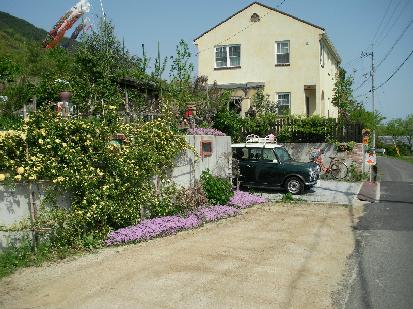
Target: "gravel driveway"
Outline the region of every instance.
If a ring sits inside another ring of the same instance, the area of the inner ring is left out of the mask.
[[[302,199],[302,200],[311,202],[328,203],[344,205],[353,205],[355,201],[357,195],[360,190],[362,183],[357,183],[340,181],[328,180],[319,180],[316,186],[315,186],[310,190],[301,195],[296,197]],[[266,191],[264,192],[260,192],[262,196],[272,201],[279,201],[285,193],[284,191]]]
[[[330,308],[332,304],[331,295],[338,288],[338,284],[345,269],[346,258],[354,249],[354,241],[351,229],[352,218],[350,209],[342,206],[295,204],[278,204],[259,206],[246,210],[242,215],[215,223],[208,224],[198,229],[139,244],[101,250],[97,253],[38,268],[23,269],[11,276],[0,281],[0,308]]]

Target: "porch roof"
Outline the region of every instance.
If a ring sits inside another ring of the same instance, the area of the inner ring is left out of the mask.
[[[263,88],[265,87],[265,83],[263,82],[248,82],[246,83],[238,83],[218,84],[214,84],[209,86],[214,87],[215,87],[219,89],[250,89]]]

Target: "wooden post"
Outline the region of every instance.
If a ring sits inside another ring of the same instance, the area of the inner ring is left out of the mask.
[[[28,182],[29,188],[29,195],[28,200],[31,226],[32,230],[32,249],[35,253],[37,250],[37,245],[38,239],[37,234],[34,228],[34,224],[36,220],[36,210],[35,208],[33,195],[32,188],[32,182],[30,181]],[[26,139],[25,146],[26,158],[29,159],[29,150],[27,141]]]

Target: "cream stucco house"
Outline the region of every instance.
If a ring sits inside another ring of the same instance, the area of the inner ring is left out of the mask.
[[[198,76],[208,76],[209,83],[215,82],[220,88],[232,89],[233,97],[232,104],[241,106],[241,114],[245,113],[250,107],[252,95],[261,87],[279,107],[277,111],[281,114],[290,113],[296,115],[317,115],[337,118],[338,110],[331,103],[336,76],[341,59],[323,28],[257,2],[253,2],[224,21],[197,37],[194,42],[198,49]]]

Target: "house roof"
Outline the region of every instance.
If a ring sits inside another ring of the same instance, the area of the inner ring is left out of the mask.
[[[256,4],[278,13],[282,14],[289,17],[306,24],[324,31],[325,29],[322,27],[311,23],[301,19],[297,17],[284,12],[268,6],[256,1],[254,1],[249,5],[242,9],[238,11],[226,19],[200,35],[194,39],[194,42],[203,36],[229,20],[238,14],[247,9],[253,5]]]
[[[326,45],[327,46],[338,63],[341,63],[342,61],[342,60],[337,50],[326,33],[323,33],[322,36],[322,38]]]

